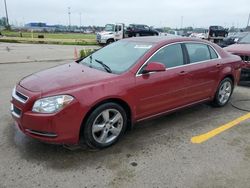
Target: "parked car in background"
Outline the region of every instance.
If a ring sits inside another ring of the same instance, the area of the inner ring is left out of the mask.
[[[221,26],[211,26],[209,27],[208,36],[211,37],[227,37],[228,35],[228,29],[226,29]]]
[[[182,36],[182,32],[175,30],[170,30],[166,33],[168,33],[175,36]]]
[[[246,36],[248,33],[249,32],[236,32],[238,33],[234,33],[230,35],[229,35],[225,38],[223,40],[219,45],[222,47],[226,47],[228,46],[236,43]]]
[[[132,37],[147,36],[157,36],[159,35],[158,31],[155,30],[146,25],[136,24],[130,24],[127,28],[126,35],[127,33],[128,37]]]
[[[190,36],[190,37],[203,39],[207,39],[208,37],[207,33],[192,33]]]
[[[221,107],[227,104],[239,79],[241,62],[240,57],[228,53],[215,44],[202,40],[180,37],[135,37],[122,40],[111,44],[76,62],[62,65],[32,74],[18,82],[12,93],[11,112],[16,123],[22,132],[29,136],[45,142],[64,144],[75,144],[84,143],[93,148],[104,148],[110,146],[119,140],[127,128],[131,127],[134,123],[168,113],[206,101],[211,101],[214,105]]]
[[[224,49],[229,52],[236,55],[239,55],[242,59],[244,63],[244,65],[241,72],[241,81],[244,82],[250,83],[250,33],[249,33],[244,37],[236,44],[231,45],[225,48]]]
[[[167,36],[170,35],[161,28],[155,28],[156,32],[157,31],[159,36]]]

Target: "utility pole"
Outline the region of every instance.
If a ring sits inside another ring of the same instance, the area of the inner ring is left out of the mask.
[[[71,27],[71,9],[72,8],[68,7],[68,11],[69,23],[69,30]]]
[[[250,20],[250,14],[249,12],[248,22],[247,23],[247,28],[249,26]]]
[[[6,25],[8,29],[9,27],[9,20],[8,16],[7,5],[6,0],[4,0],[5,6],[6,18],[6,23],[7,21]]]

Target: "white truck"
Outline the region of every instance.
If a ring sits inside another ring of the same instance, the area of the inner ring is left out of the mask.
[[[125,24],[121,23],[117,23],[119,24],[106,24],[105,27],[104,31],[97,33],[96,38],[97,42],[100,44],[109,44],[116,41],[124,38],[127,37],[125,33]]]

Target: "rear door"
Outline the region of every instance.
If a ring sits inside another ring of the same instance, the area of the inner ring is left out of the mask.
[[[217,86],[217,82],[219,77],[219,72],[221,68],[221,65],[219,57],[215,50],[209,45],[202,43],[194,43],[190,42],[185,44],[187,54],[188,54],[189,63],[188,68],[189,74],[190,83],[190,87],[188,90],[187,94],[188,100],[190,103],[205,99],[206,99],[212,96],[216,86]]]

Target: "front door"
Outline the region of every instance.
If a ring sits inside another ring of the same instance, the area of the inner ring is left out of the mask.
[[[143,67],[136,76],[136,85],[134,93],[136,98],[137,107],[136,112],[136,118],[139,119],[160,113],[182,106],[186,104],[186,90],[189,86],[189,75],[187,71],[187,67],[183,66],[185,62],[183,54],[183,49],[181,44],[174,44],[162,48],[146,62],[148,63],[153,62],[158,62],[162,63],[166,65],[166,71],[162,72],[157,72],[145,74],[142,74]]]

